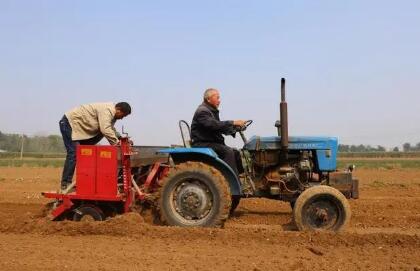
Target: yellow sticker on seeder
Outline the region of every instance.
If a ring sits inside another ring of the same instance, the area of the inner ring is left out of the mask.
[[[81,151],[81,155],[86,156],[92,156],[93,152],[92,149],[86,149],[82,148]]]
[[[112,152],[106,151],[101,151],[100,154],[100,158],[104,158],[108,159],[112,158]]]

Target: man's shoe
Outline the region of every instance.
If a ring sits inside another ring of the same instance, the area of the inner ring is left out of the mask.
[[[66,184],[62,184],[61,186],[61,190],[60,188],[59,193],[63,193],[67,188],[67,185]]]

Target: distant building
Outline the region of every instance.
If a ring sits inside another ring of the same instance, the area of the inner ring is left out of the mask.
[[[6,153],[8,151],[0,149],[0,153]]]

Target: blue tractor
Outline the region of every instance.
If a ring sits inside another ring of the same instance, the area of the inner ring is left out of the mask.
[[[243,132],[253,121],[248,121],[245,127],[237,131],[244,141],[244,147],[240,150],[245,172],[239,176],[210,148],[191,148],[189,137],[190,129],[187,122],[179,121],[184,146],[159,149],[156,154],[166,169],[159,180],[153,199],[157,216],[161,222],[167,225],[190,227],[202,226],[206,227],[221,226],[234,211],[242,198],[258,197],[289,202],[293,210],[293,218],[298,230],[321,230],[338,231],[344,229],[349,222],[351,215],[350,207],[347,199],[358,198],[358,180],[352,177],[353,166],[341,172],[337,171],[337,159],[338,139],[333,137],[318,137],[288,136],[287,104],[285,98],[285,79],[281,79],[280,120],[276,122],[278,136],[266,137],[255,136],[247,140]],[[137,149],[141,153],[146,150],[141,148]],[[155,156],[153,162],[158,161]]]

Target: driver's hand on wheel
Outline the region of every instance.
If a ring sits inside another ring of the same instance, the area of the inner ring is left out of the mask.
[[[233,122],[234,126],[243,127],[245,126],[246,121],[242,120],[236,120]]]

